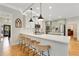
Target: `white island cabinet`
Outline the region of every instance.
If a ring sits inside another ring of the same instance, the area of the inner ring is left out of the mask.
[[[32,39],[38,40],[41,44],[50,45],[51,47],[49,51],[51,56],[67,56],[68,55],[68,43],[69,43],[69,38],[67,36],[59,36],[59,35],[48,35],[49,34],[35,35],[35,34],[26,34],[29,37]],[[22,33],[23,34],[23,33]],[[25,34],[25,33],[24,34]]]

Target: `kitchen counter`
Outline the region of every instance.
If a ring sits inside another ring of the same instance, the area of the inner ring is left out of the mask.
[[[54,35],[44,34],[39,35],[31,34],[21,33],[24,34],[25,34],[32,39],[35,39],[41,42],[41,44],[51,45],[50,54],[51,56],[55,55],[56,56],[67,56],[68,54],[68,49],[69,37],[67,36]]]
[[[36,37],[42,39],[49,40],[58,41],[56,42],[67,43],[65,44],[69,43],[69,37],[67,36],[55,35],[43,34],[37,34],[39,35],[31,34],[27,34],[25,35]]]

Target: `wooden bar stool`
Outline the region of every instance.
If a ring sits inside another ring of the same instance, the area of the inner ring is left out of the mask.
[[[25,39],[25,35],[21,34],[18,35],[19,44],[23,44],[23,43]]]
[[[19,34],[18,37],[20,49],[21,51],[24,44],[25,40],[25,35],[23,34]]]
[[[26,46],[30,48],[31,43],[31,39],[26,37],[25,40],[25,42]]]
[[[41,42],[39,42],[35,40],[31,40],[31,47],[33,51],[31,52],[33,52],[33,56],[38,54],[37,51],[37,45]]]
[[[45,56],[47,56],[43,53],[47,51],[48,52],[48,56],[50,56],[49,50],[51,47],[52,46],[48,45],[39,44],[38,46],[38,50],[40,53],[40,55]]]
[[[27,52],[29,55],[29,51],[33,49],[29,48],[31,47],[31,39],[26,37],[25,40],[25,42],[23,48],[23,52]]]
[[[28,55],[36,56],[37,54],[36,49],[37,51],[36,47],[38,46],[35,46],[41,42],[35,41],[37,40],[32,40],[28,38],[26,38],[26,44],[25,42],[26,45],[23,51],[24,53],[28,53]]]
[[[37,47],[35,46],[37,45],[41,42],[39,42],[35,40],[31,40],[31,47],[33,48]]]

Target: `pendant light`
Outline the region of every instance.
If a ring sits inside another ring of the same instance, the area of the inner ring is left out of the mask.
[[[38,18],[39,21],[43,21],[44,18],[42,16],[42,4],[40,2],[40,16]]]
[[[31,14],[31,20],[30,18],[29,22],[33,22],[32,17],[32,8],[30,8]]]

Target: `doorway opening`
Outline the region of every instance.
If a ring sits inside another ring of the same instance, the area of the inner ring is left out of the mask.
[[[75,24],[69,24],[68,27],[67,31],[67,35],[70,36],[71,39],[77,40],[77,25]]]

